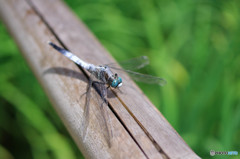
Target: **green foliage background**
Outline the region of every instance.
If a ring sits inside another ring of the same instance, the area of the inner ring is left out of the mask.
[[[201,158],[214,158],[209,156],[209,150],[224,151],[240,151],[240,54],[240,7],[240,1],[234,0],[224,1],[226,0],[198,1],[189,0],[181,1],[171,0],[167,1],[161,0],[137,1],[117,0],[113,1],[107,0],[84,0],[80,1],[64,0],[85,23],[101,42],[118,61],[147,54],[151,63],[149,68],[143,71],[156,76],[160,76],[166,79],[168,83],[164,88],[151,85],[139,84],[145,93],[188,144]],[[81,158],[81,155],[56,114],[36,79],[30,70],[5,27],[0,22],[0,127],[0,158],[73,158]],[[215,156],[219,158],[226,158],[226,156]]]

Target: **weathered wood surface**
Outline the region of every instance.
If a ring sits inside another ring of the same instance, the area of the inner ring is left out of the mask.
[[[112,124],[113,137],[111,149],[109,148],[101,132],[101,128],[98,123],[97,114],[97,105],[94,100],[91,100],[90,107],[90,122],[86,138],[84,142],[81,133],[81,122],[83,118],[83,111],[85,99],[80,97],[86,90],[88,80],[85,75],[78,67],[63,56],[59,54],[46,43],[52,41],[57,44],[62,44],[71,51],[84,60],[97,65],[107,63],[111,63],[115,62],[114,60],[78,18],[59,0],[0,0],[0,10],[1,16],[29,64],[33,71],[44,88],[54,107],[81,151],[86,158],[192,158],[199,158],[188,146],[160,113],[126,74],[121,74],[122,78],[128,80],[128,84],[132,87],[122,86],[121,88],[122,94],[113,90],[110,91],[109,105],[111,109],[107,108]]]

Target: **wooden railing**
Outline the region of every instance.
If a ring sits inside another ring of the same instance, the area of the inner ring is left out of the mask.
[[[98,123],[98,119],[96,114],[98,105],[92,99],[90,103],[90,121],[85,141],[81,133],[82,129],[83,111],[85,102],[85,98],[80,97],[86,90],[88,81],[87,74],[82,72],[78,67],[63,56],[55,52],[46,42],[51,41],[75,53],[84,60],[94,64],[111,63],[116,62],[86,27],[71,11],[65,4],[58,0],[0,0],[0,11],[2,20],[4,21],[32,70],[40,82],[51,101],[54,107],[81,151],[86,158],[179,158],[183,158],[188,159],[199,158],[188,146],[162,115],[147,98],[130,78],[125,74],[120,75],[129,80],[127,81],[131,87],[121,87],[122,93],[117,93],[114,89],[109,91],[111,98],[108,98],[109,106],[106,108],[111,120],[113,136],[111,148],[109,147],[102,134],[102,130]]]

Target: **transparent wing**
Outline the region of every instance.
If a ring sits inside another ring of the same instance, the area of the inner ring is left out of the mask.
[[[118,63],[125,69],[128,70],[133,70],[140,69],[144,67],[149,64],[149,60],[147,56],[141,56],[139,57],[134,58],[124,61]],[[115,63],[111,63],[106,65],[109,67],[114,69],[119,67],[118,66],[116,63]]]
[[[165,79],[158,77],[153,76],[145,74],[143,74],[136,72],[128,70],[126,70],[118,68],[112,68],[120,71],[122,71],[127,72],[133,80],[145,83],[152,84],[157,84],[161,86],[163,86],[167,83]]]
[[[91,93],[92,81],[90,77],[89,81],[86,94],[86,99],[84,109],[84,111],[82,125],[83,131],[82,129],[82,134],[84,141],[85,139],[89,123],[89,105],[91,97]]]
[[[100,112],[100,116],[98,116],[98,121],[102,129],[102,133],[104,136],[104,137],[108,144],[109,148],[111,147],[111,141],[113,137],[112,133],[111,120],[107,111],[108,103],[106,99],[107,95],[107,89],[105,85],[106,84],[99,83],[95,83],[95,87],[96,86],[98,90],[96,91],[94,96],[97,100],[98,105],[99,107],[98,111]],[[96,93],[99,92],[99,94]]]
[[[91,98],[95,100],[96,101],[98,105],[97,105],[95,114],[97,117],[99,124],[102,129],[101,131],[104,137],[107,142],[108,146],[111,147],[111,141],[113,137],[112,133],[111,122],[109,115],[107,111],[108,103],[106,99],[107,95],[107,88],[105,87],[105,83],[102,82],[94,78],[95,77],[91,74],[90,78],[89,79],[89,83],[87,89],[86,96],[86,100],[84,110],[82,126],[83,128],[82,133],[84,141],[87,133],[87,131],[89,124],[89,120],[90,102]],[[96,90],[91,89],[92,85],[95,89]]]

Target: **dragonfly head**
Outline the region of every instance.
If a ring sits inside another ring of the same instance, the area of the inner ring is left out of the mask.
[[[110,86],[111,84],[111,87],[115,88],[123,86],[122,85],[122,80],[120,76],[119,78],[117,74],[116,73],[113,77],[113,81],[112,79]]]

